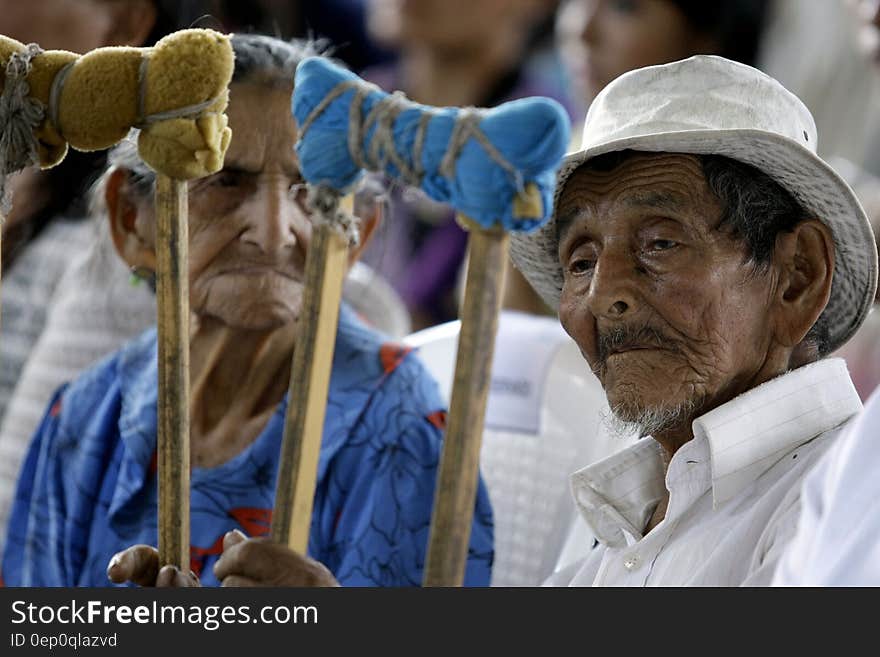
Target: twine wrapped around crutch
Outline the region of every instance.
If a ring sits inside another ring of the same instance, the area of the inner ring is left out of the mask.
[[[189,570],[189,330],[186,181],[220,171],[231,136],[225,114],[234,58],[229,37],[210,30],[196,29],[177,32],[163,38],[152,48],[107,47],[80,56],[66,51],[47,51],[0,36],[0,207],[7,212],[6,176],[34,164],[46,169],[62,161],[69,146],[84,151],[107,149],[125,137],[133,126],[141,129],[138,142],[140,156],[157,172],[157,291],[159,350],[158,447],[159,487],[159,545],[161,562]]]
[[[410,102],[401,94],[387,94],[327,60],[314,57],[301,62],[297,70],[292,111],[301,128],[297,148],[302,174],[309,183],[334,190],[350,190],[365,170],[380,171],[404,183],[420,187],[432,199],[451,204],[458,212],[458,221],[471,232],[467,284],[449,422],[441,460],[425,578],[425,584],[460,585],[463,579],[478,476],[478,458],[508,240],[507,230],[529,231],[541,226],[550,216],[556,169],[568,144],[570,127],[567,116],[559,104],[543,97],[510,102],[489,111],[472,108],[434,108]],[[308,497],[314,496],[312,463],[282,461],[282,468],[293,468],[295,472],[279,474],[279,481],[296,482],[302,477],[313,483]],[[291,492],[279,485],[276,495],[276,516],[282,499],[283,508],[298,513],[283,501]],[[307,543],[308,516],[297,519],[306,529],[296,545],[302,550]],[[320,425],[313,433],[296,439],[320,445]]]

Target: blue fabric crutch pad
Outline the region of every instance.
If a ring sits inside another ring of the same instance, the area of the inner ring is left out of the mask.
[[[393,156],[401,158],[410,170],[419,170],[419,187],[432,199],[449,204],[459,212],[485,228],[500,226],[507,230],[532,231],[546,222],[551,214],[556,172],[570,140],[570,123],[563,106],[549,98],[533,97],[509,102],[483,112],[477,126],[497,152],[496,157],[471,133],[454,159],[453,176],[444,176],[440,168],[463,108],[436,108],[401,99],[402,107],[392,122],[393,144],[381,142],[377,153],[372,142],[377,133],[377,122],[371,121],[353,148],[359,148],[360,165],[366,161],[392,178],[412,183],[412,176],[405,176],[386,151],[393,146]],[[376,104],[389,101],[389,95],[325,58],[311,57],[302,61],[297,68],[292,104],[293,115],[299,125],[306,128],[296,147],[302,174],[309,183],[348,191],[364,171],[350,151],[350,136],[353,120],[362,124]],[[514,199],[525,187],[534,185],[542,200],[539,216],[524,216],[514,208]],[[427,122],[417,162],[412,162],[422,117]],[[352,84],[314,115],[324,99],[343,83]],[[362,104],[352,112],[358,91],[362,92]]]

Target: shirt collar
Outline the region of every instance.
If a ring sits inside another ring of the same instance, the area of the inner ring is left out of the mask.
[[[708,444],[713,502],[716,508],[750,485],[786,453],[837,426],[859,412],[862,406],[842,358],[821,360],[789,372],[750,390],[694,420],[694,444],[682,447],[668,464],[671,471],[686,451]],[[587,523],[600,541],[612,547],[620,547],[626,544],[625,533],[637,541],[654,508],[667,491],[661,448],[653,439],[642,439],[634,445],[572,475],[571,485],[576,504]]]
[[[849,375],[844,359],[836,358],[822,360],[799,368],[765,383],[696,419],[693,425],[694,435],[707,438],[712,468],[713,501],[716,507],[734,496],[757,479],[786,453],[841,424],[861,410],[862,404]]]

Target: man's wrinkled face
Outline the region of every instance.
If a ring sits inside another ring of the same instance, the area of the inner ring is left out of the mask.
[[[565,276],[558,315],[605,388],[610,406],[619,420],[639,424],[645,433],[660,431],[710,409],[749,388],[767,356],[771,340],[770,313],[772,268],[758,271],[748,259],[747,246],[719,225],[723,214],[719,202],[707,186],[698,158],[676,154],[636,154],[609,172],[592,171],[582,167],[569,177],[559,201],[559,258]]]

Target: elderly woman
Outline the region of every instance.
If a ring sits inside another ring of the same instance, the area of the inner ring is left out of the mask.
[[[267,534],[271,515],[290,367],[302,297],[303,269],[311,233],[310,217],[293,147],[298,135],[289,110],[295,66],[306,53],[304,48],[264,36],[234,36],[236,63],[228,113],[234,134],[223,171],[189,186],[189,282],[191,310],[191,568],[204,584],[217,584],[213,566],[223,551],[225,535],[233,529],[254,537]],[[157,332],[150,330],[57,392],[34,438],[19,480],[2,572],[6,585],[107,585],[107,566],[114,554],[130,545],[157,543],[156,413]],[[340,315],[308,554],[323,563],[342,585],[405,586],[421,582],[444,415],[436,385],[414,357],[364,327],[345,306]],[[138,160],[132,145],[126,143],[112,154],[105,195],[114,243],[133,271],[148,278],[156,269],[156,232],[152,174]],[[492,552],[491,512],[485,488],[480,486],[465,583],[488,585]],[[156,583],[155,552],[145,547],[130,551],[146,569],[129,570],[127,561],[110,569],[114,579]],[[377,224],[378,212],[367,212],[360,224],[364,244]]]

